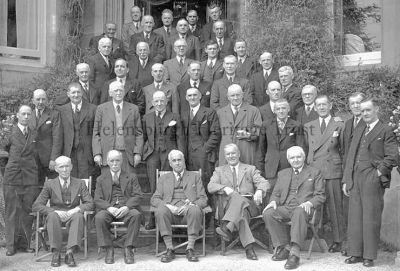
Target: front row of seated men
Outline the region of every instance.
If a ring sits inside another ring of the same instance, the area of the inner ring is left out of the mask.
[[[96,209],[95,221],[98,246],[106,251],[105,263],[110,264],[114,263],[114,251],[110,225],[112,221],[123,221],[127,228],[124,244],[124,260],[126,264],[134,263],[134,249],[143,217],[140,205],[142,193],[136,175],[121,170],[123,155],[118,150],[110,150],[107,155],[108,170],[104,170],[102,174],[97,180],[94,201],[92,199],[84,181],[70,176],[72,168],[71,159],[65,156],[58,157],[55,161],[59,177],[46,181],[43,189],[33,205],[33,210],[47,215],[46,221],[50,244],[53,254],[51,266],[56,267],[61,265],[61,247],[62,239],[61,226],[66,225],[69,231],[65,263],[71,267],[76,266],[73,254],[79,247],[83,236],[84,224],[84,212]],[[305,153],[301,147],[295,146],[288,149],[287,157],[291,167],[278,172],[278,179],[270,201],[263,211],[263,218],[272,239],[273,244],[277,249],[271,260],[286,260],[285,269],[295,269],[299,264],[299,253],[307,232],[307,221],[311,218],[313,211],[325,201],[325,182],[318,169],[305,165]],[[184,154],[178,150],[171,150],[168,155],[169,164],[174,171],[161,175],[155,192],[151,199],[151,204],[155,211],[155,218],[167,249],[166,253],[161,258],[161,262],[171,262],[175,257],[171,224],[187,223],[188,244],[186,250],[186,258],[191,262],[199,261],[193,248],[202,228],[203,210],[207,205],[207,197],[200,175],[186,170]],[[238,231],[240,240],[244,248],[248,259],[257,261],[257,256],[252,246],[255,241],[249,226],[249,219],[260,214],[260,204],[270,188],[269,182],[261,176],[255,166],[241,163],[239,148],[234,144],[229,144],[224,147],[225,158],[228,164],[216,168],[207,188],[210,193],[222,194],[223,217],[222,224],[215,230],[226,241],[232,240],[232,233]],[[291,231],[288,237],[285,223],[291,221]]]

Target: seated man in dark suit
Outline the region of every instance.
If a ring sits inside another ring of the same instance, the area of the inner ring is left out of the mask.
[[[268,102],[259,108],[261,115],[263,121],[268,121],[266,120],[272,119],[276,117],[274,110],[275,110],[275,104],[282,96],[282,92],[280,83],[276,81],[271,81],[268,85],[266,91],[266,92],[269,97],[269,102]]]
[[[277,249],[275,253],[272,257],[272,261],[280,261],[287,260],[284,269],[294,269],[299,266],[300,248],[303,244],[307,234],[307,221],[311,218],[313,210],[325,202],[325,182],[319,170],[305,164],[305,154],[302,148],[298,146],[293,146],[287,150],[287,158],[292,168],[286,168],[278,173],[278,178],[269,203],[265,208],[263,212],[263,219],[272,239],[273,244]],[[290,233],[290,237],[286,224],[289,220],[291,222]]]
[[[134,254],[133,250],[134,244],[138,236],[142,217],[140,206],[140,201],[142,194],[137,176],[133,173],[128,173],[121,170],[122,160],[122,154],[116,150],[110,150],[107,155],[107,163],[110,170],[105,172],[97,178],[94,200],[97,211],[95,218],[96,229],[98,246],[106,249],[105,264],[114,264],[114,249],[111,235],[109,230],[111,221],[123,221],[127,227],[127,230],[124,243],[124,260],[126,264],[134,264]]]
[[[215,230],[226,241],[232,240],[232,232],[238,230],[240,240],[246,252],[246,257],[251,260],[256,260],[258,259],[253,248],[254,238],[249,226],[249,222],[250,218],[259,215],[261,210],[256,206],[261,204],[263,198],[270,186],[269,182],[260,175],[260,171],[251,165],[240,163],[239,159],[240,155],[239,148],[234,144],[229,144],[224,146],[224,150],[225,158],[228,164],[216,168],[212,176],[208,185],[208,191],[211,193],[224,193],[223,201],[224,215],[222,219],[222,225]]]
[[[207,206],[207,197],[199,174],[189,172],[185,170],[185,161],[183,153],[177,150],[173,150],[168,154],[168,159],[173,172],[162,175],[157,184],[157,188],[151,199],[151,204],[155,209],[156,223],[158,223],[161,235],[167,248],[167,252],[161,258],[161,262],[171,262],[175,257],[171,234],[172,235],[171,223],[182,221],[182,223],[187,223],[188,241],[186,252],[186,256],[189,261],[194,262],[199,261],[194,251],[195,242],[201,229],[203,215],[201,210]]]
[[[70,267],[77,266],[73,256],[73,252],[78,249],[82,241],[84,229],[84,211],[92,211],[94,206],[92,198],[84,181],[69,176],[72,169],[71,159],[65,156],[60,156],[55,160],[56,166],[56,170],[59,175],[57,178],[47,180],[44,185],[43,189],[33,205],[33,211],[47,215],[46,226],[49,238],[50,247],[53,253],[51,266],[56,267],[60,266],[61,262],[62,231],[61,226],[65,223],[68,228],[68,238],[67,249],[65,257],[65,263]],[[46,205],[50,200],[50,206]]]
[[[304,105],[298,108],[297,109],[294,115],[296,120],[303,125],[318,118],[319,116],[315,108],[315,106],[314,102],[318,94],[318,90],[315,86],[311,85],[307,85],[303,87],[301,94]]]
[[[111,44],[111,50],[110,57],[114,59],[120,58],[124,58],[126,57],[126,53],[123,42],[122,40],[115,38],[116,30],[117,32],[117,27],[116,23],[112,22],[107,22],[104,26],[104,33],[100,35],[91,38],[89,42],[89,47],[93,54],[96,54],[98,51],[98,43],[101,38],[106,37],[110,39],[112,43]]]
[[[163,40],[163,37],[153,31],[154,23],[154,18],[150,15],[144,15],[142,21],[143,31],[138,33],[133,34],[130,39],[129,50],[129,55],[134,55],[136,51],[136,47],[139,42],[144,42],[148,43],[150,49],[150,53],[149,58],[152,61],[156,63],[161,63],[165,58],[165,44]]]

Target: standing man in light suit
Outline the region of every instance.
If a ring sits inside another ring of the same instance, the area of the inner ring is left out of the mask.
[[[344,173],[344,180],[343,191],[349,198],[348,235],[348,244],[349,248],[348,253],[351,257],[346,259],[344,263],[351,264],[362,262],[365,267],[370,267],[374,265],[374,261],[377,257],[377,253],[380,236],[381,218],[384,202],[383,198],[385,189],[390,187],[391,169],[397,165],[398,161],[398,146],[392,128],[381,122],[378,117],[379,107],[376,100],[372,98],[366,98],[361,102],[360,107],[364,123],[360,123],[355,129],[347,156]]]
[[[255,205],[260,205],[264,196],[270,187],[269,182],[260,175],[260,171],[254,166],[239,162],[240,155],[240,151],[237,145],[233,144],[223,146],[225,158],[228,164],[216,168],[212,176],[208,185],[208,192],[213,193],[220,192],[224,193],[223,201],[222,203],[223,209],[218,212],[223,212],[222,223],[215,231],[225,240],[229,242],[232,238],[232,233],[236,230],[238,230],[241,243],[245,249],[247,258],[251,260],[258,260],[252,245],[255,241],[249,226],[249,219],[260,214],[260,209]]]
[[[329,248],[329,252],[333,253],[341,251],[341,246],[344,236],[344,226],[342,203],[341,182],[342,178],[343,148],[343,137],[344,123],[331,116],[332,103],[327,95],[320,95],[315,100],[315,105],[319,118],[304,125],[304,127],[308,149],[307,163],[312,166],[321,170],[323,178],[326,180],[326,202],[330,220],[332,226],[333,242]]]
[[[109,89],[109,93],[113,100],[98,106],[96,112],[92,143],[94,160],[98,165],[102,167],[102,174],[107,165],[105,156],[110,150],[114,149],[120,151],[123,156],[123,160],[122,169],[128,173],[134,172],[134,168],[140,163],[143,146],[143,134],[139,111],[136,105],[123,101],[125,94],[124,88],[120,82],[116,81],[110,84]]]

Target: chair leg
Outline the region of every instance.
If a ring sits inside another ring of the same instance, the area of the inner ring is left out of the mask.
[[[156,233],[155,231],[156,237],[156,245],[155,252],[156,256],[158,255],[159,251],[159,228],[157,222],[156,225]]]
[[[313,236],[310,242],[309,248],[308,251],[307,259],[309,260],[311,258],[311,254],[313,246],[315,239],[315,237]]]
[[[87,222],[85,218],[84,223],[84,259],[87,259],[88,249],[88,235]]]
[[[221,253],[219,253],[223,256],[227,255],[226,254],[226,245],[225,240],[223,240],[222,236],[221,238]]]
[[[36,218],[35,236],[35,254],[36,258],[38,256],[39,246],[39,221],[40,219],[38,214]]]
[[[202,238],[202,256],[204,257],[206,254],[205,245],[206,247],[206,235],[205,218],[205,214],[203,211],[203,221]]]

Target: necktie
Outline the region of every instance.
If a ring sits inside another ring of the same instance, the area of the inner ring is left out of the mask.
[[[237,191],[237,179],[236,168],[234,167],[232,167],[233,181],[233,187],[234,191]]]
[[[80,112],[79,107],[78,109],[78,105],[75,105],[74,112],[76,114]]]
[[[209,65],[208,66],[209,69],[213,69],[213,61],[210,61]]]
[[[68,185],[67,180],[64,180],[62,187],[63,190],[67,190],[68,189]]]
[[[142,68],[145,68],[145,64],[146,64],[144,60],[141,60],[141,64]]]
[[[105,56],[105,60],[107,67],[110,67],[110,64],[108,56]]]
[[[325,118],[322,119],[321,128],[320,126],[321,130],[321,134],[323,134],[326,128],[326,125]]]
[[[177,186],[175,187],[179,187],[177,188],[181,187],[182,176],[180,171],[178,174],[177,172]]]
[[[242,64],[243,64],[244,60],[243,58],[240,58],[239,63]]]
[[[119,181],[118,177],[116,173],[114,173],[112,177],[113,184],[118,185],[119,185]]]
[[[367,135],[370,131],[370,125],[367,125],[365,131],[365,135]]]
[[[170,28],[167,28],[166,31],[166,32],[169,37],[170,33]]]
[[[284,122],[279,120],[278,122],[278,126],[280,134],[282,134],[284,129],[285,123]]]
[[[122,78],[119,78],[119,81],[122,85],[123,83],[123,82]]]
[[[28,129],[29,128],[25,127],[24,126],[23,133],[26,139],[28,136]]]
[[[40,119],[42,114],[41,110],[37,110],[37,120],[39,120]]]
[[[298,175],[299,174],[299,170],[297,169],[295,169],[294,172],[295,175]]]
[[[229,77],[229,83],[232,84],[233,84],[233,77],[231,77],[233,76]]]
[[[358,117],[354,117],[354,121],[353,126],[355,128],[357,126],[359,119]]]
[[[148,32],[146,35],[146,39],[148,42],[150,38],[150,34]]]
[[[161,84],[160,83],[156,83],[156,89],[159,90],[160,90]]]
[[[194,111],[192,108],[190,111],[190,120],[193,120],[194,116]]]
[[[265,73],[264,78],[267,83],[268,81],[268,76],[269,78],[268,71],[265,71]]]
[[[193,83],[193,88],[197,88],[197,82],[195,80]]]
[[[140,23],[135,23],[135,29],[138,30],[139,29],[138,24]]]
[[[159,119],[162,119],[162,112],[160,112],[156,111],[156,114]]]
[[[121,109],[120,105],[117,105],[116,108],[118,114],[120,114]]]
[[[182,68],[184,63],[183,58],[181,57],[179,62],[180,68]]]
[[[84,83],[83,86],[85,92],[88,92],[88,84],[86,83]]]
[[[219,38],[218,41],[218,45],[220,50],[221,50],[223,45],[222,40],[222,38]]]
[[[238,114],[239,109],[238,106],[234,106],[234,119],[235,121]]]
[[[310,115],[311,107],[307,105],[306,108],[306,114],[308,117],[309,113]]]

